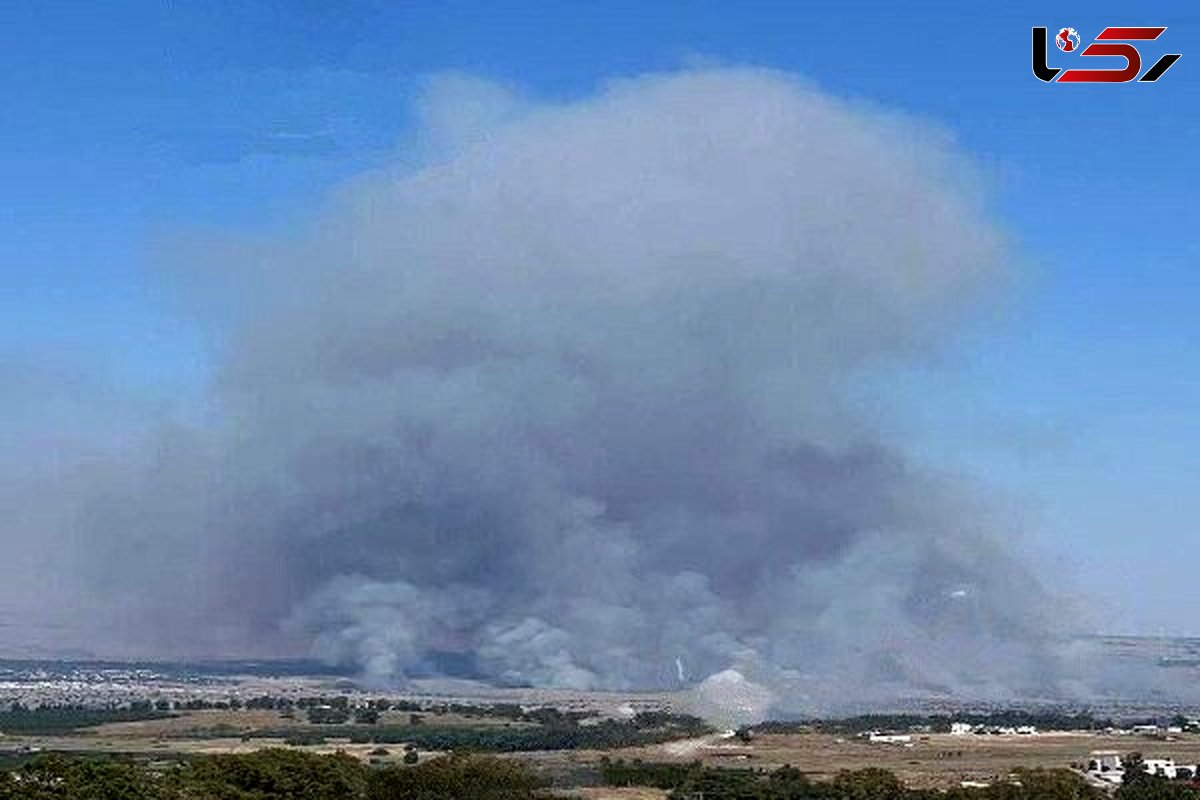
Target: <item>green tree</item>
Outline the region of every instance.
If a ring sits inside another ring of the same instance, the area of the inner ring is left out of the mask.
[[[368,800],[539,800],[550,797],[544,790],[541,782],[523,764],[493,757],[455,754],[437,758],[414,767],[389,767],[375,771],[369,776]]]

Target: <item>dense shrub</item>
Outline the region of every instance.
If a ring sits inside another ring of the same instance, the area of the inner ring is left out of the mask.
[[[453,755],[436,759],[414,767],[392,767],[377,771],[370,776],[368,797],[372,800],[530,800],[549,796],[543,790],[541,782],[532,775],[524,765],[511,760],[479,756]]]
[[[1080,776],[1065,770],[1018,770],[1010,780],[986,788],[958,789],[947,792],[909,789],[892,773],[880,768],[841,772],[830,782],[811,782],[801,771],[786,766],[772,772],[747,769],[712,768],[698,764],[658,764],[617,760],[602,763],[602,776],[605,783],[616,786],[650,786],[669,791],[671,800],[690,800],[701,797],[705,800],[1104,800],[1105,795],[1087,784]],[[1162,800],[1177,800],[1163,795]],[[1190,800],[1200,800],[1199,794]],[[1161,800],[1156,797],[1144,800]]]
[[[488,757],[459,755],[437,758],[420,765],[373,769],[346,755],[318,755],[275,748],[249,754],[200,756],[179,767],[156,768],[144,764],[103,759],[42,756],[17,770],[0,773],[0,800],[531,800],[544,797],[540,782],[520,763]]]
[[[174,767],[110,759],[41,756],[16,770],[0,771],[0,800],[541,800],[549,796],[541,781],[520,761],[461,753],[432,759],[421,764],[372,768],[346,755],[320,755],[276,748],[250,754],[201,756]],[[654,786],[668,791],[671,800],[889,800],[1105,800],[1105,794],[1087,785],[1081,777],[1064,770],[1017,770],[1012,779],[986,788],[939,791],[907,789],[892,773],[877,768],[840,773],[832,781],[814,782],[792,767],[772,771],[704,767],[700,764],[661,764],[615,761],[602,764],[605,783],[621,786]],[[1135,772],[1128,783],[1116,792],[1116,800],[1200,800],[1200,792],[1186,784]]]
[[[366,798],[367,770],[358,760],[346,755],[321,756],[283,749],[273,748],[246,755],[216,755],[193,760],[165,781],[166,797],[224,800],[272,800],[276,798],[292,800],[350,800]]]

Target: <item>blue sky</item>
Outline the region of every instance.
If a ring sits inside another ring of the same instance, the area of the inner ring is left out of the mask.
[[[149,2],[7,4],[0,9],[0,94],[0,354],[36,352],[98,364],[111,378],[165,395],[204,380],[208,342],[158,277],[154,241],[194,225],[257,229],[281,226],[312,211],[331,187],[366,168],[401,156],[412,121],[409,101],[423,76],[449,69],[514,83],[538,98],[586,95],[607,79],[706,61],[776,67],[804,75],[832,93],[900,109],[945,126],[983,167],[995,214],[1013,237],[1026,272],[1010,299],[939,359],[897,383],[904,410],[894,424],[914,430],[924,456],[992,483],[1023,513],[1031,552],[1050,560],[1049,572],[1109,598],[1100,628],[1200,634],[1200,583],[1194,551],[1200,509],[1200,243],[1200,152],[1200,9],[1191,3],[1018,5],[929,4],[900,13],[894,4],[703,3],[341,3],[300,0],[291,3]],[[1029,74],[1030,26],[1075,26],[1087,42],[1106,25],[1168,25],[1167,34],[1143,53],[1180,52],[1184,58],[1155,85],[1044,85]]]

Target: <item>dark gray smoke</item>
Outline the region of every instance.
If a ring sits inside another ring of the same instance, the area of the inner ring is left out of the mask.
[[[435,80],[423,107],[422,156],[347,185],[306,231],[254,240],[193,242],[170,253],[201,316],[222,332],[219,376],[189,424],[150,427],[52,474],[55,498],[13,498],[28,520],[5,535],[28,552],[67,553],[68,564],[51,564],[43,604],[87,631],[85,645],[152,653],[313,651],[389,682],[456,663],[490,680],[575,687],[669,687],[735,666],[798,708],[914,691],[957,691],[983,697],[1058,686],[1062,675],[1047,651],[1055,606],[1003,544],[1010,534],[969,491],[931,472],[878,432],[888,398],[862,390],[877,372],[938,347],[1008,271],[1002,239],[976,203],[969,170],[939,132],[877,110],[842,103],[778,72],[712,69],[616,82],[595,97],[554,106],[524,102],[481,80]]]

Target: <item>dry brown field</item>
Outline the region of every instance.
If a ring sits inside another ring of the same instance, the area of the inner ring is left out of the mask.
[[[1145,737],[1063,732],[1004,736],[931,734],[914,736],[911,745],[873,744],[857,738],[814,733],[760,735],[748,744],[714,737],[615,751],[606,755],[648,761],[700,761],[709,766],[773,769],[788,763],[819,779],[831,777],[840,771],[876,767],[891,770],[911,786],[949,788],[967,780],[987,781],[1006,776],[1016,767],[1068,768],[1086,761],[1092,751],[1140,752],[1149,757],[1170,757],[1181,763],[1200,763],[1200,734],[1183,735],[1167,740]],[[571,754],[579,761],[599,760],[604,753]]]
[[[585,800],[665,800],[667,793],[661,790],[638,787],[617,788],[609,787],[589,787],[572,789],[567,792],[568,796]]]
[[[242,735],[257,730],[278,729],[282,732],[311,730],[300,711],[294,718],[273,710],[242,710],[184,711],[174,717],[130,722],[109,723],[69,734],[55,735],[0,735],[0,753],[50,752],[133,754],[150,755],[244,753],[267,747],[290,747],[282,737],[257,737],[244,739]],[[381,757],[372,755],[381,745],[351,743],[348,737],[329,736],[323,744],[305,745],[300,748],[307,752],[320,753],[344,752],[361,759],[389,763],[400,760],[404,753],[402,745],[382,745],[389,755]],[[421,713],[425,725],[444,727],[524,726],[531,723],[513,722],[496,718],[470,717],[449,713],[441,714]],[[381,715],[379,725],[392,727],[409,725],[409,713],[388,711]],[[422,759],[434,755],[422,751]]]
[[[1200,735],[1190,734],[1164,739],[1084,733],[1049,733],[999,736],[934,734],[914,735],[910,745],[872,744],[862,739],[818,733],[760,734],[748,743],[712,736],[612,751],[568,751],[510,754],[506,757],[526,760],[549,773],[566,774],[598,764],[602,757],[681,762],[697,760],[709,766],[773,769],[788,763],[818,778],[830,777],[839,771],[876,767],[891,770],[913,787],[952,787],[964,781],[988,781],[1005,776],[1018,767],[1066,768],[1085,762],[1092,751],[1140,752],[1149,757],[1170,757],[1181,763],[1200,763]],[[301,719],[289,719],[274,711],[190,711],[175,718],[109,724],[70,735],[46,736],[0,736],[0,752],[47,751],[131,753],[154,755],[248,752],[264,747],[287,746],[281,737],[244,739],[241,733],[257,728],[304,729]],[[363,759],[392,763],[403,755],[403,745],[385,745],[387,756],[374,755],[376,744],[351,744],[347,738],[330,737],[324,744],[302,746],[306,752],[330,753],[342,751]],[[580,793],[589,800],[660,800],[664,794],[650,790],[621,790],[593,788]],[[428,724],[477,726],[488,721],[448,715],[425,715]],[[407,723],[407,713],[388,713],[380,724],[399,725]]]

